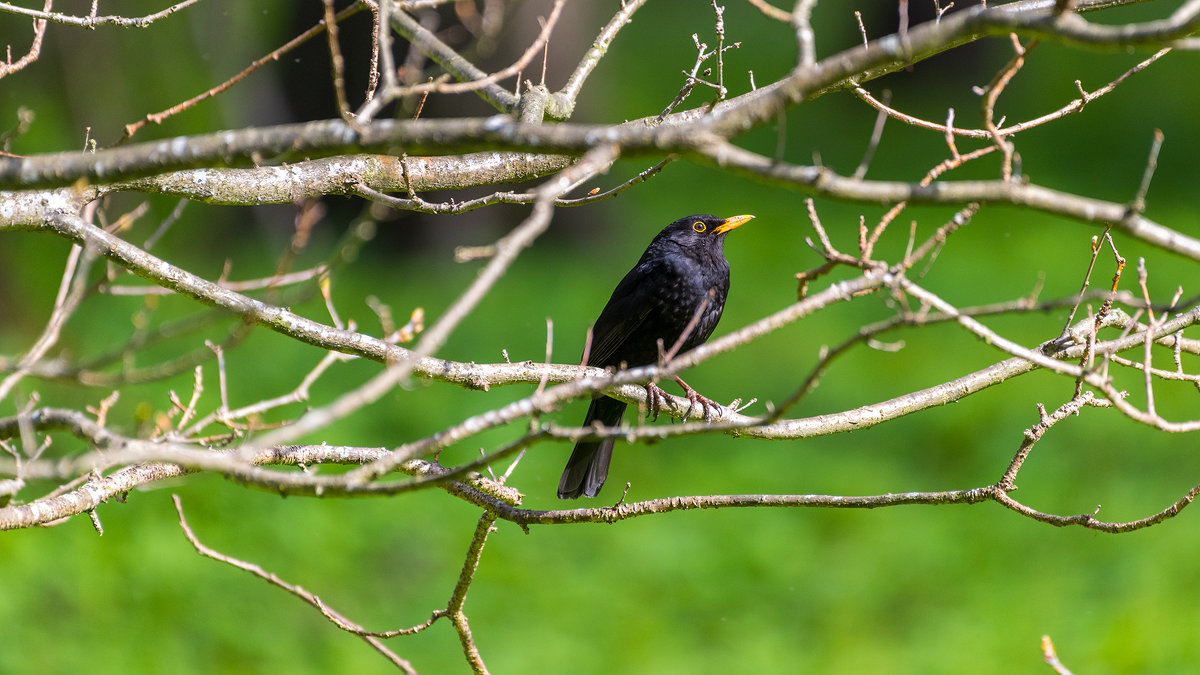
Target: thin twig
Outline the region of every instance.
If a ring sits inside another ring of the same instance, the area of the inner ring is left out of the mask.
[[[126,27],[144,28],[157,21],[200,1],[198,0],[183,0],[176,4],[154,13],[138,17],[127,17],[116,15],[96,16],[98,15],[78,16],[67,15],[59,12],[51,12],[49,8],[51,3],[47,2],[47,8],[41,11],[35,10],[6,3],[0,3],[0,12],[4,12],[28,16],[42,21],[77,26],[90,29],[102,26],[111,25]]]
[[[244,69],[229,79],[192,98],[157,113],[148,114],[141,120],[125,125],[123,137],[119,140],[118,144],[125,142],[148,123],[160,124],[168,118],[193,107],[200,102],[223,92],[242,80],[261,67],[278,61],[281,56],[293,50],[319,34],[325,29],[326,25],[323,20],[266,55],[256,60]],[[335,22],[340,22],[363,9],[365,5],[356,2],[335,15]]]
[[[416,671],[410,662],[398,656],[384,645],[380,639],[418,632],[432,623],[436,616],[425,623],[410,629],[379,632],[368,631],[331,608],[318,597],[300,586],[288,583],[274,573],[268,572],[257,564],[246,562],[219,552],[203,544],[194,533],[186,520],[179,495],[172,495],[181,528],[188,540],[201,555],[245,571],[289,593],[315,608],[340,629],[359,636],[394,665],[406,673],[416,675]]]
[[[1009,126],[996,129],[995,133],[1001,136],[1009,136],[1082,111],[1086,104],[1112,91],[1132,75],[1143,70],[1172,50],[1168,48],[1161,50],[1133,67],[1117,78],[1093,92],[1084,91],[1080,82],[1076,81],[1080,96],[1059,109],[1030,120]],[[986,129],[971,129],[955,127],[950,123],[942,124],[921,119],[890,107],[886,103],[874,97],[864,88],[860,86],[852,89],[860,99],[891,117],[907,124],[964,137],[979,138],[991,138],[993,133]]]

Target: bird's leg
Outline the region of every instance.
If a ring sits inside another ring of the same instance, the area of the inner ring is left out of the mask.
[[[655,382],[647,382],[644,386],[647,393],[647,412],[651,422],[657,421],[660,412],[662,407],[662,402],[665,400],[666,394]]]
[[[685,395],[689,401],[689,405],[684,415],[685,418],[689,417],[697,402],[701,405],[704,412],[704,418],[706,422],[712,422],[712,411],[711,407],[721,408],[719,403],[702,395],[697,392],[679,377],[677,375],[674,379],[685,391]]]

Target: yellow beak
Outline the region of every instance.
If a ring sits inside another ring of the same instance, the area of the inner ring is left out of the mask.
[[[744,224],[755,217],[752,215],[739,215],[728,218],[713,231],[717,234],[724,234]]]

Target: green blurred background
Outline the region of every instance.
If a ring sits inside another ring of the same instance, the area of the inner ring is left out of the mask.
[[[1063,660],[1077,673],[1197,673],[1200,530],[1194,513],[1121,537],[1042,525],[988,504],[873,510],[729,510],[669,514],[614,524],[521,529],[502,522],[487,547],[466,607],[475,638],[492,673],[888,672],[1042,672],[1039,638],[1051,635]],[[169,496],[179,493],[197,535],[213,548],[266,567],[374,631],[410,626],[446,604],[479,511],[440,492],[364,500],[282,499],[213,477],[188,477],[101,507],[102,538],[82,516],[52,528],[0,534],[0,672],[388,672],[374,651],[280,590],[196,554],[180,532]],[[483,362],[544,358],[546,318],[553,319],[555,361],[576,362],[587,325],[653,234],[673,218],[699,212],[758,215],[726,242],[734,283],[718,336],[795,301],[794,273],[816,266],[802,196],[678,161],[645,185],[593,206],[559,211],[549,232],[526,252],[440,354],[449,359]],[[674,439],[643,448],[619,447],[601,503],[612,503],[629,480],[629,500],[708,493],[871,493],[968,488],[996,481],[1043,403],[1052,409],[1071,396],[1071,382],[1033,373],[956,403],[851,435],[770,443],[724,437]],[[317,20],[321,3],[201,3],[144,30],[51,26],[40,62],[0,82],[0,128],[14,127],[18,107],[33,109],[37,121],[9,149],[19,155],[82,148],[86,127],[102,147],[118,139],[124,124],[173,105],[227,78]],[[1023,173],[1042,185],[1122,203],[1134,197],[1154,128],[1166,137],[1149,200],[1150,218],[1195,235],[1196,57],[1177,52],[1075,115],[1016,137]],[[1090,409],[1047,433],[1020,475],[1018,498],[1041,510],[1129,521],[1162,509],[1200,480],[1196,444]],[[453,262],[455,246],[489,244],[528,213],[525,207],[499,206],[451,218],[396,214],[332,281],[338,312],[379,333],[365,299],[374,294],[402,318],[419,305],[434,319],[474,277],[481,264]],[[1079,288],[1096,228],[1002,206],[988,206],[951,240],[922,283],[961,306],[1013,299],[1043,285],[1043,297],[1066,296]],[[672,99],[694,58],[691,34],[713,45],[711,5],[698,1],[649,3],[622,32],[584,91],[575,121],[608,122],[656,114]],[[838,361],[790,417],[840,411],[946,381],[1003,357],[954,325],[885,335],[905,346],[896,353],[861,349]],[[818,350],[893,312],[883,298],[868,297],[821,313],[690,371],[687,380],[712,398],[778,401],[790,394],[817,359]],[[139,135],[139,139],[334,116],[327,59],[321,38],[212,100]],[[192,204],[154,252],[211,279],[230,261],[233,280],[267,276],[289,241],[295,207],[237,208]],[[520,384],[483,393],[416,381],[309,441],[393,447],[530,392]],[[952,106],[962,127],[979,125],[979,100],[970,87],[986,84],[1012,54],[1007,39],[993,39],[937,57],[867,86],[910,114],[941,121]],[[69,245],[45,234],[5,233],[0,246],[0,354],[27,351],[48,316]],[[1118,76],[1149,53],[1086,52],[1047,43],[1036,47],[998,107],[1013,122],[1054,109]],[[849,94],[834,94],[786,112],[786,159],[854,172],[876,114]],[[796,55],[791,33],[739,0],[727,0],[727,76],[733,96],[785,74]],[[288,392],[322,356],[318,351],[259,329],[227,358],[232,405]],[[120,343],[144,315],[155,323],[199,311],[186,299],[96,296],[68,324],[60,345],[69,358],[88,357]],[[947,155],[941,135],[889,123],[868,177],[914,181]],[[872,38],[896,29],[894,2],[824,3],[814,13],[820,57],[858,42],[857,8]],[[570,3],[551,47],[548,84],[559,87],[616,2]],[[1133,290],[1135,260],[1145,255],[1154,299],[1165,302],[1180,284],[1192,296],[1195,265],[1117,235],[1117,245],[1131,264],[1121,286]],[[511,479],[530,508],[555,508],[554,488],[569,447],[551,443],[532,448]],[[424,673],[468,670],[448,623],[388,644]],[[166,391],[190,392],[191,375],[123,391],[110,424],[132,431],[146,410],[167,407]],[[298,268],[326,259],[363,205],[331,198]],[[859,216],[876,221],[885,209],[818,200],[817,207],[836,244],[851,251]],[[1030,346],[1059,333],[1065,313],[987,319],[987,324]],[[515,10],[512,41],[481,63],[502,67],[524,48],[549,3],[531,1]],[[25,379],[18,401],[36,391],[48,406],[93,405],[110,392]],[[880,257],[902,253],[910,220],[926,235],[953,209],[907,210],[880,246]],[[151,211],[125,237],[143,242],[177,202],[133,193],[111,200],[110,217],[148,199]],[[320,405],[379,371],[374,363],[337,365],[312,391]],[[1159,409],[1179,420],[1198,416],[1191,387],[1157,388]],[[516,427],[495,431],[443,454],[446,463],[500,446],[522,432]],[[361,76],[366,13],[343,27],[354,89]],[[490,114],[472,97],[434,97],[425,116]],[[1178,3],[1157,2],[1104,15],[1100,21],[1163,17]],[[198,346],[214,328],[138,357],[142,366]],[[8,16],[0,28],[18,56],[28,42],[28,21]],[[776,124],[738,139],[746,147],[771,154],[780,132]],[[593,186],[615,186],[648,164],[624,160]],[[989,157],[949,177],[995,178],[999,162]],[[158,10],[161,3],[129,2],[101,10],[135,14]],[[1101,256],[1093,282],[1101,287],[1113,272],[1112,256]],[[50,453],[79,453],[79,442],[58,436]],[[553,419],[576,424],[585,407],[576,402]],[[1125,375],[1132,402],[1143,404],[1139,376]],[[309,300],[296,310],[324,321],[323,304]],[[215,406],[215,369],[209,365],[205,406]]]

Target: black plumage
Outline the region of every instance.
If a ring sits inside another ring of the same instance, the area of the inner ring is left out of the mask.
[[[686,334],[676,353],[682,353],[706,341],[720,320],[729,287],[729,266],[722,251],[725,234],[753,218],[747,215],[724,218],[703,214],[678,219],[658,233],[634,267],[620,281],[593,326],[587,361],[588,366],[623,368],[658,363],[661,351],[669,351]],[[562,475],[558,490],[558,498],[594,497],[605,483],[615,438],[577,443]],[[594,398],[582,425],[600,424],[609,428],[620,425],[627,403],[608,397]],[[700,398],[682,380],[678,380],[694,401]]]

